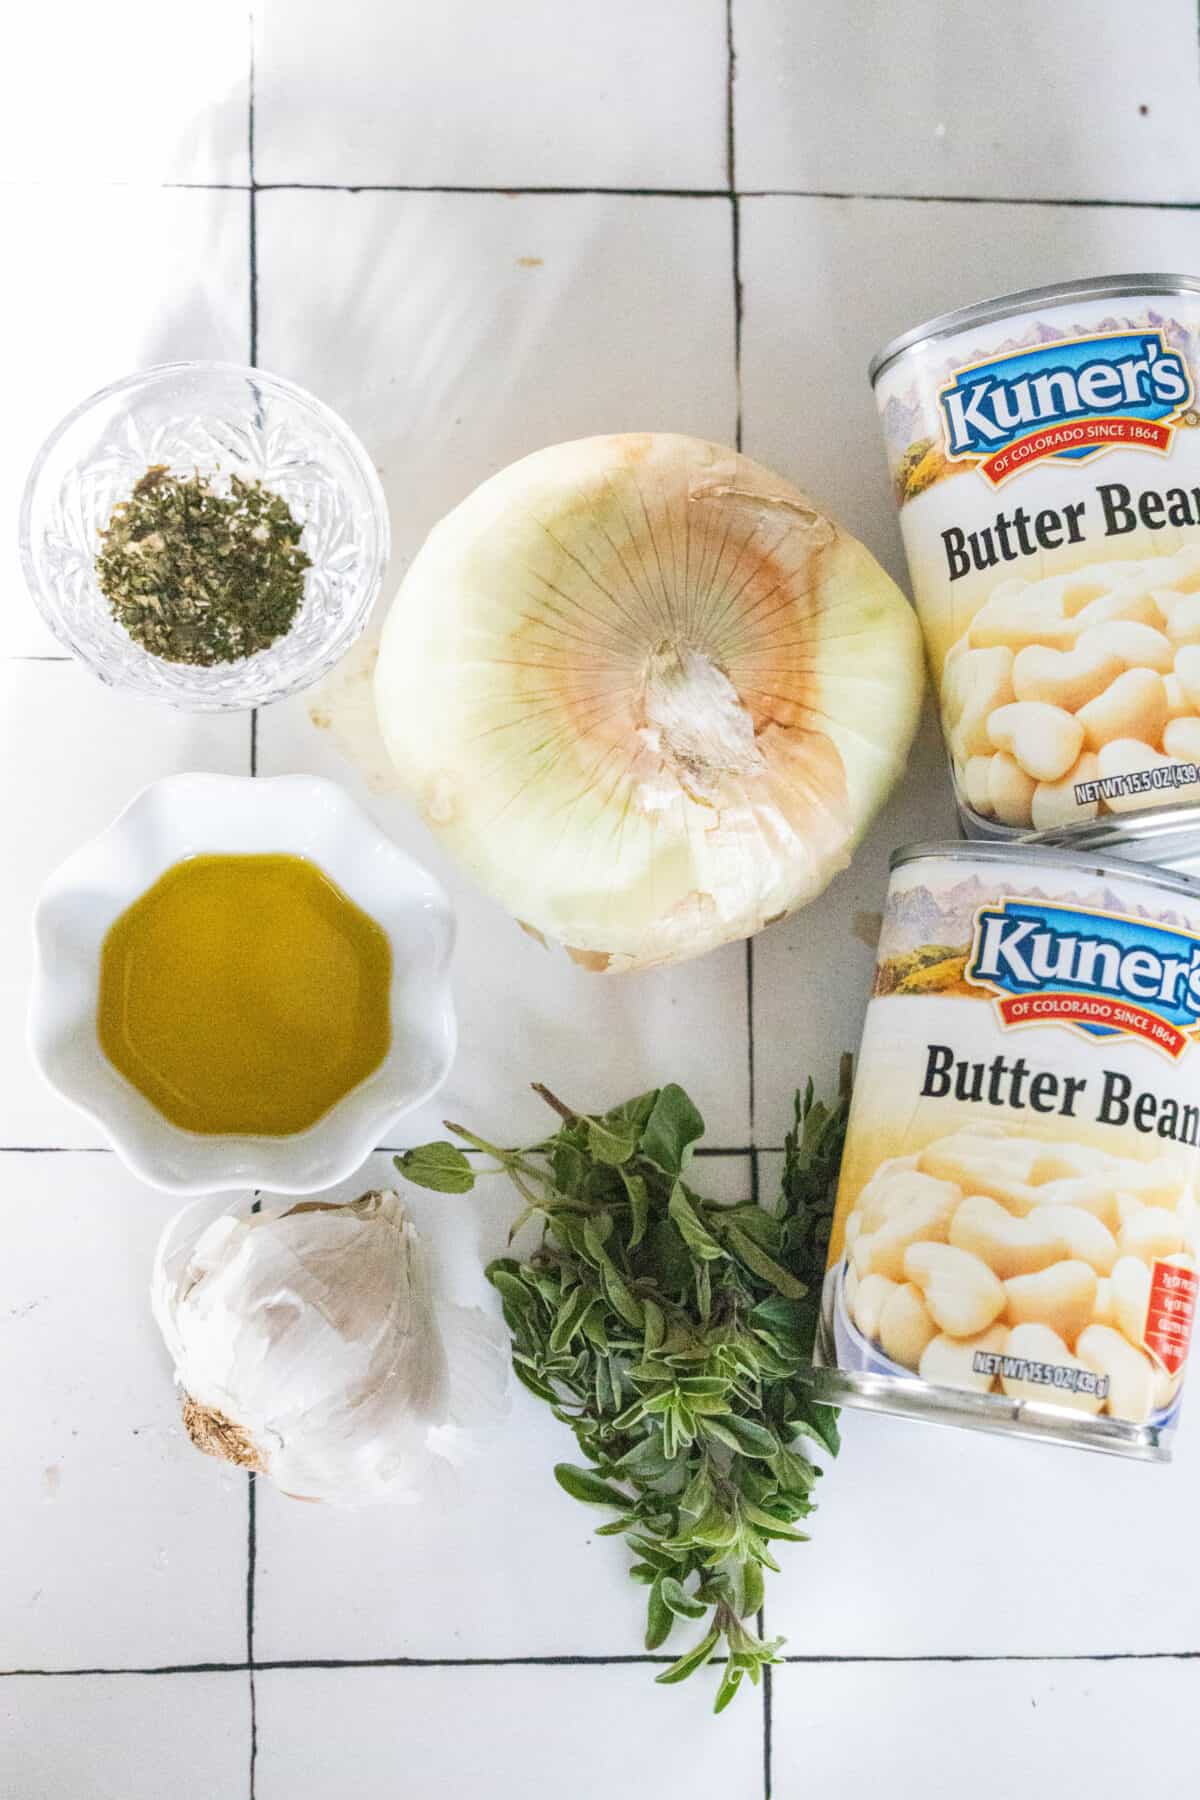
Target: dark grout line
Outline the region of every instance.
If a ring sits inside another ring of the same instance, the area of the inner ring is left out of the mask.
[[[1200,211],[1200,201],[1151,200],[1078,197],[979,195],[946,193],[916,194],[868,190],[863,191],[773,187],[754,189],[738,189],[738,197],[745,199],[774,198],[795,198],[924,204],[974,205],[1049,208],[1108,208],[1142,210]]]
[[[753,938],[747,938],[745,949],[745,968],[747,1015],[747,1058],[748,1110],[751,1138],[753,1143],[756,1120],[755,1044],[754,1037],[754,959]],[[764,1149],[768,1146],[754,1146]]]
[[[762,1688],[763,1734],[763,1788],[764,1800],[772,1800],[773,1772],[773,1671],[771,1663],[763,1667]]]
[[[68,1155],[85,1154],[114,1155],[110,1146],[102,1145],[67,1146],[43,1145],[0,1145],[0,1154],[26,1155],[55,1154]],[[757,1153],[783,1154],[783,1145],[755,1145],[747,1143],[738,1145],[698,1145],[692,1153],[699,1158],[747,1156]],[[380,1144],[372,1154],[400,1154],[415,1146],[396,1144]],[[468,1149],[466,1155],[476,1155],[484,1153]]]
[[[249,281],[248,360],[251,367],[257,366],[259,330],[256,155],[256,21],[254,0],[247,0],[248,46],[247,121],[248,176],[248,277]],[[246,1654],[247,1661],[250,1735],[248,1774],[248,1800],[255,1800],[258,1745],[255,1664],[255,1615],[257,1539],[257,1477],[252,1470],[247,1477]],[[249,771],[252,778],[257,776],[258,754],[258,709],[251,709],[249,725]],[[261,1200],[256,1193],[252,1212],[261,1211]]]
[[[1019,207],[1115,208],[1131,210],[1200,212],[1200,200],[1074,196],[981,195],[964,193],[917,194],[884,190],[818,189],[788,186],[741,187],[631,187],[612,185],[531,185],[415,183],[343,183],[299,181],[253,182],[196,181],[139,182],[113,181],[94,184],[104,188],[261,194],[277,192],[387,193],[489,195],[510,198],[525,196],[582,196],[716,200],[775,198],[876,201],[919,204],[996,205]],[[28,185],[54,186],[54,182]]]
[[[255,47],[256,21],[253,0],[248,0],[248,32],[247,139],[248,161],[250,291],[250,362],[253,366],[257,360],[257,337],[258,333],[256,279],[257,275],[256,140],[256,62]]]
[[[732,271],[734,312],[735,405],[735,448],[740,452],[743,448],[743,401],[742,356],[744,312],[744,292],[741,268],[741,216],[739,195],[730,194]]]
[[[252,188],[248,195],[249,296],[249,361],[252,367],[257,365],[258,347],[257,250],[257,189]]]
[[[738,1157],[750,1156],[757,1151],[783,1153],[783,1146],[765,1146],[747,1143],[736,1145],[696,1145],[691,1153],[697,1158]],[[377,1147],[375,1154],[402,1154],[414,1145],[382,1144]],[[469,1157],[486,1155],[481,1151],[468,1147],[463,1152]]]
[[[743,450],[743,384],[742,379],[743,289],[741,266],[741,231],[740,202],[736,182],[736,106],[735,95],[737,60],[734,35],[733,0],[726,0],[725,13],[726,47],[726,164],[731,220],[731,269],[733,289],[734,330],[733,345],[735,392],[734,446],[739,453]],[[748,1118],[752,1145],[755,1131],[755,1057],[753,1003],[754,983],[754,959],[753,938],[747,938],[745,945],[745,972],[747,1015],[747,1070]],[[754,1177],[757,1192],[757,1166],[755,1162]]]
[[[142,1666],[93,1666],[56,1669],[46,1668],[15,1668],[0,1670],[0,1680],[12,1678],[69,1678],[136,1675],[150,1677],[163,1676],[213,1674],[240,1674],[245,1672],[247,1666],[240,1661]]]
[[[818,1654],[782,1656],[781,1662],[787,1665],[811,1666],[816,1665],[883,1666],[903,1665],[1012,1664],[1079,1664],[1154,1661],[1200,1661],[1200,1650],[1183,1651],[1056,1653],[1006,1653],[984,1654],[962,1653],[934,1653],[914,1656],[853,1654],[822,1655]]]
[[[259,328],[257,286],[257,189],[251,189],[248,194],[249,307],[249,362],[251,366],[257,366]]]
[[[729,188],[694,188],[542,185],[523,186],[456,184],[363,183],[349,184],[302,182],[268,182],[256,184],[255,192],[327,192],[353,194],[396,193],[406,194],[491,195],[507,198],[571,196],[688,199],[715,200],[729,198]]]
[[[736,175],[735,110],[736,54],[734,39],[733,8],[734,0],[726,0],[725,11],[726,63],[726,113],[725,126],[727,187],[731,196],[737,195]]]
[[[257,1525],[256,1515],[257,1477],[252,1471],[247,1477],[248,1505],[248,1542],[246,1596],[246,1642],[250,1722],[249,1800],[255,1800],[257,1751],[258,1747],[257,1720],[256,1668],[254,1647]]]
[[[610,1655],[533,1655],[525,1656],[331,1658],[256,1659],[253,1665],[244,1661],[187,1663],[144,1666],[92,1666],[55,1669],[31,1667],[0,1670],[0,1679],[195,1675],[301,1671],[309,1669],[331,1671],[375,1668],[430,1669],[536,1667],[584,1667],[669,1666],[675,1659],[669,1655],[630,1653]],[[1066,1665],[1200,1661],[1200,1649],[1185,1651],[973,1654],[969,1653],[936,1653],[912,1656],[871,1654],[815,1654],[782,1656],[783,1666],[914,1667],[929,1665]]]
[[[247,138],[249,187],[254,188],[256,181],[255,155],[256,151],[256,124],[255,115],[256,93],[256,20],[253,0],[248,0],[247,20],[248,30]]]
[[[511,198],[526,196],[581,196],[715,200],[777,198],[895,202],[909,204],[986,205],[1049,208],[1106,208],[1155,211],[1200,211],[1200,201],[1161,199],[1003,195],[978,195],[962,193],[915,194],[882,190],[817,189],[783,186],[736,188],[731,184],[722,188],[588,186],[525,186],[442,184],[281,182],[247,183],[197,182],[169,182],[149,184],[166,190],[223,191],[263,193],[280,192],[387,193],[489,195]],[[119,182],[104,186],[129,187],[143,184]]]
[[[543,1667],[669,1666],[677,1659],[673,1656],[642,1653],[613,1655],[580,1655],[570,1654],[541,1656],[438,1658],[407,1657],[360,1659],[285,1659],[261,1660],[255,1664],[258,1671],[281,1672],[314,1668],[330,1671],[361,1668],[425,1669]]]

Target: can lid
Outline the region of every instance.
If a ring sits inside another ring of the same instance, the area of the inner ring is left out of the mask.
[[[931,842],[899,847],[891,854],[889,866],[892,871],[921,859],[1008,864],[1036,864],[1063,869],[1085,869],[1094,874],[1135,882],[1164,891],[1181,894],[1194,901],[1200,901],[1200,880],[1179,872],[1121,855],[1095,856],[1075,838],[1061,844],[1051,842],[1043,835],[1036,840]],[[1118,840],[1115,829],[1095,842],[1095,849],[1104,849]],[[1147,855],[1162,848],[1161,840],[1153,840],[1146,834]],[[1200,830],[1193,819],[1191,829],[1200,838]]]
[[[1200,277],[1185,274],[1152,272],[1089,278],[1032,288],[988,299],[937,316],[893,338],[871,361],[867,375],[873,386],[885,368],[903,353],[918,346],[969,328],[1047,305],[1060,305],[1068,302],[1149,295],[1200,294]]]
[[[1150,863],[1169,872],[1183,872],[1192,866],[1200,871],[1200,808],[1191,805],[1158,808],[1114,817],[1110,816],[1041,833],[1038,841],[1049,846],[1089,853],[1111,849],[1124,859]]]

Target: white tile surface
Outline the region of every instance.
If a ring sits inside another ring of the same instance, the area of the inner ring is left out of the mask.
[[[10,659],[0,661],[0,805],[6,837],[5,878],[0,884],[0,931],[5,949],[0,961],[0,1145],[90,1145],[103,1142],[94,1126],[47,1088],[27,1055],[25,1024],[31,957],[30,914],[46,876],[78,845],[107,826],[133,795],[155,778],[179,770],[198,768],[245,774],[249,768],[249,728],[245,716],[189,715],[107,690],[76,663]]]
[[[0,1154],[4,1193],[3,1255],[0,1259],[0,1365],[9,1373],[0,1388],[0,1441],[9,1446],[0,1503],[0,1668],[144,1667],[184,1662],[237,1660],[245,1656],[246,1479],[198,1457],[182,1429],[168,1360],[150,1316],[148,1289],[153,1249],[173,1206],[134,1180],[109,1153]],[[0,1781],[0,1792],[26,1800],[27,1789]],[[0,1707],[6,1704],[7,1684],[0,1680]],[[58,1793],[82,1791],[65,1781]]]
[[[565,1792],[590,1800],[617,1793],[635,1800],[690,1800],[697,1794],[731,1800],[759,1800],[762,1793],[761,1708],[757,1695],[740,1696],[720,1719],[710,1715],[714,1673],[701,1673],[671,1690],[655,1687],[652,1668],[641,1666],[261,1672],[257,1679],[258,1722],[257,1800],[282,1800],[353,1793],[356,1800],[393,1800],[401,1792],[421,1800],[441,1794],[559,1800]]]
[[[735,0],[737,179],[739,188],[1013,197],[1180,200],[1200,198],[1200,114],[1195,97],[1200,62],[1191,0],[1159,0],[1150,13],[1116,0],[1061,0],[1054,6],[1023,0],[998,7],[981,0],[916,0],[902,7],[852,0],[831,7],[820,0]],[[979,230],[992,229],[988,216],[978,214]]]
[[[509,1417],[488,1439],[474,1468],[464,1473],[457,1505],[341,1512],[291,1501],[260,1480],[257,1506],[256,1655],[260,1660],[401,1657],[447,1658],[633,1654],[641,1649],[647,1592],[626,1575],[631,1558],[621,1538],[595,1538],[595,1529],[613,1516],[574,1501],[557,1488],[554,1463],[583,1461],[570,1431],[514,1381]],[[430,1248],[441,1291],[458,1304],[480,1306],[498,1318],[494,1294],[481,1271],[489,1259],[506,1253],[507,1232],[520,1204],[508,1183],[493,1179],[467,1197],[443,1196],[404,1186],[405,1202]],[[693,1185],[716,1199],[749,1197],[749,1157],[701,1158],[694,1164]],[[381,1156],[331,1194],[348,1198],[373,1185],[397,1184],[391,1159]],[[685,1621],[670,1642],[682,1651],[689,1641]],[[530,1233],[520,1243],[527,1251],[536,1241]]]
[[[945,1654],[1087,1655],[1200,1648],[1190,1553],[1200,1452],[1185,1420],[1175,1463],[1164,1468],[1135,1465],[1078,1451],[843,1411],[845,1446],[823,1485],[811,1543],[789,1560],[768,1597],[771,1628],[787,1635],[789,1653],[914,1656]],[[847,1604],[847,1572],[853,1571],[853,1604]]]
[[[1185,1413],[1171,1465],[1148,1466],[1075,1450],[843,1409],[843,1448],[823,1480],[808,1546],[784,1546],[782,1573],[767,1585],[769,1628],[787,1635],[787,1654],[864,1657],[1105,1655],[1200,1649],[1191,1545],[1200,1472],[1200,1434]],[[777,1192],[780,1158],[760,1154],[760,1179],[765,1199]]]
[[[262,364],[317,387],[362,436],[380,468],[393,515],[393,586],[431,526],[481,481],[507,463],[545,444],[595,433],[667,426],[728,441],[736,428],[730,206],[723,200],[566,196],[286,193],[263,194],[258,202],[259,340]]]
[[[19,1800],[163,1800],[235,1800],[247,1792],[250,1757],[249,1685],[245,1674],[148,1676],[132,1675],[45,1679],[22,1677],[0,1680],[0,1792]]]
[[[725,183],[726,29],[724,0],[614,0],[602,7],[563,6],[560,0],[509,0],[502,6],[451,0],[432,10],[351,0],[332,10],[316,0],[267,0],[256,9],[259,25],[256,71],[257,173],[259,181],[486,186],[724,187]]]
[[[967,1793],[977,1800],[1059,1800],[1062,1795],[1114,1795],[1152,1792],[1159,1759],[1184,1782],[1200,1755],[1200,1671],[1195,1661],[1064,1664],[799,1666],[775,1672],[773,1698],[774,1800],[803,1800],[814,1793],[855,1794],[885,1793],[896,1800],[950,1800]]]
[[[4,599],[0,612],[0,653],[63,653],[28,599],[17,550],[16,517],[27,471],[41,443],[63,414],[96,389],[144,365],[188,356],[243,362],[248,354],[249,282],[247,195],[240,193],[83,186],[78,180],[70,185],[0,186],[0,230],[6,243],[17,248],[25,277],[16,280],[17,258],[7,280],[1,314],[10,341],[22,350],[6,360],[4,432],[0,437],[0,484],[8,526],[0,543],[0,570]],[[33,19],[62,30],[54,9],[21,9],[21,30]],[[111,12],[89,7],[87,17],[103,22],[106,38],[120,37]],[[2,65],[11,79],[20,62],[7,48]],[[44,92],[26,87],[44,105]]]
[[[120,0],[120,6],[103,8],[82,0],[64,0],[57,6],[16,8],[6,22],[5,54],[0,65],[0,178],[6,181],[245,182],[248,178],[248,89],[250,38],[246,0],[205,0],[202,29],[187,8],[160,5],[154,0]]]

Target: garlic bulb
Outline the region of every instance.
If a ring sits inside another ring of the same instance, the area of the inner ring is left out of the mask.
[[[430,824],[488,891],[537,935],[564,943],[588,967],[619,970],[678,960],[751,933],[812,899],[843,866],[904,765],[919,714],[923,681],[918,625],[901,593],[864,548],[791,483],[723,446],[669,434],[592,438],[540,451],[489,479],[434,529],[409,571],[384,627],[375,683],[380,727],[398,773]]]
[[[199,1449],[267,1475],[292,1496],[346,1504],[415,1500],[432,1489],[443,1493],[454,1468],[472,1452],[470,1430],[501,1411],[507,1373],[502,1334],[480,1311],[435,1302],[425,1250],[396,1193],[371,1192],[350,1203],[302,1202],[283,1212],[252,1213],[248,1203],[212,1219],[210,1201],[187,1207],[167,1228],[156,1255],[152,1292],[153,1311],[174,1362],[187,1430]]]

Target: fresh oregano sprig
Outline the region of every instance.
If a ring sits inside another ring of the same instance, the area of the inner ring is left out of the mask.
[[[648,1588],[646,1649],[662,1646],[679,1620],[701,1622],[700,1637],[657,1680],[677,1683],[726,1648],[714,1710],[724,1709],[745,1677],[757,1684],[763,1665],[777,1660],[782,1639],[762,1640],[754,1626],[775,1541],[805,1541],[798,1524],[814,1509],[812,1491],[822,1471],[805,1446],[838,1452],[837,1411],[815,1399],[807,1383],[846,1118],[848,1065],[838,1100],[829,1106],[797,1093],[780,1195],[772,1211],[750,1201],[733,1206],[705,1199],[688,1180],[691,1152],[705,1124],[683,1089],[667,1084],[598,1116],[576,1113],[541,1086],[537,1090],[563,1121],[554,1135],[527,1149],[502,1148],[449,1121],[446,1129],[493,1161],[481,1169],[449,1141],[429,1144],[395,1158],[400,1173],[417,1184],[445,1192],[466,1192],[482,1173],[506,1173],[525,1201],[512,1235],[533,1217],[543,1226],[540,1245],[525,1261],[505,1256],[488,1267],[511,1333],[514,1373],[572,1429],[588,1466],[560,1463],[554,1473],[567,1494],[618,1514],[598,1535],[624,1535],[634,1559],[630,1574]]]

